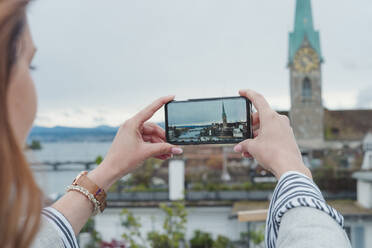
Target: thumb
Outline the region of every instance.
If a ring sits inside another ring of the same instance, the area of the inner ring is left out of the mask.
[[[255,144],[256,143],[254,139],[248,139],[239,143],[234,147],[234,151],[238,153],[242,153],[246,152],[254,156]]]
[[[182,154],[183,152],[184,151],[180,148],[168,143],[155,143],[149,144],[151,143],[147,144],[146,145],[146,152],[148,156],[159,156],[165,154]]]

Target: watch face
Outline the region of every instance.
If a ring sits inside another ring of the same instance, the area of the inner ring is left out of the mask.
[[[317,54],[313,49],[309,47],[304,47],[306,48],[301,48],[296,54],[294,58],[294,69],[299,72],[308,73],[319,68],[319,58]]]

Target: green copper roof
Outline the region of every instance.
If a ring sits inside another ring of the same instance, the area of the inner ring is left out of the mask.
[[[311,0],[296,0],[296,7],[295,24],[294,31],[289,34],[289,64],[292,64],[295,54],[301,46],[305,38],[307,39],[313,49],[317,52],[319,57],[322,63],[323,60],[321,52],[320,43],[319,32],[314,30],[311,6]]]

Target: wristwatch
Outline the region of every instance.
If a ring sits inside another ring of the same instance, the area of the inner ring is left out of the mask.
[[[106,198],[107,197],[106,193],[103,189],[99,187],[93,182],[89,179],[87,175],[89,173],[86,171],[82,171],[73,181],[71,186],[73,186],[68,189],[71,190],[78,191],[86,196],[93,203],[95,210],[99,210],[99,212],[103,212],[107,205]],[[94,199],[91,198],[94,197]],[[88,192],[83,192],[86,191]]]

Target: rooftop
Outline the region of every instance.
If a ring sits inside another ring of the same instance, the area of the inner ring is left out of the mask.
[[[372,182],[372,171],[359,171],[354,173],[353,174],[353,178],[356,179],[369,182]]]
[[[345,218],[362,217],[362,218],[366,217],[371,218],[372,216],[372,209],[367,209],[359,205],[356,201],[350,200],[332,200],[326,202],[333,207],[341,213]],[[251,213],[258,210],[268,209],[269,205],[269,201],[242,201],[234,203],[232,211],[232,216],[237,218],[239,211],[240,213],[250,211]]]
[[[328,141],[362,141],[366,134],[372,131],[372,109],[365,109],[343,110],[332,110],[324,109],[324,123],[325,139]],[[281,114],[288,116],[288,111],[277,111]]]

